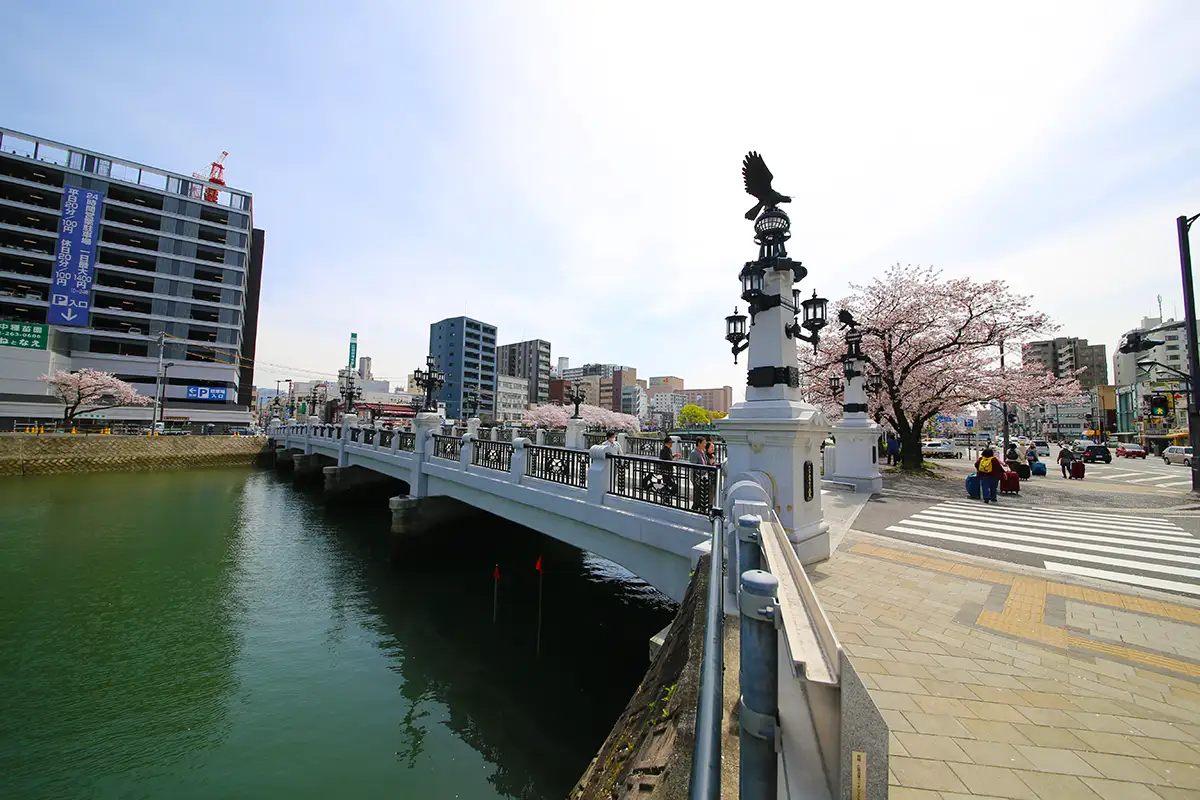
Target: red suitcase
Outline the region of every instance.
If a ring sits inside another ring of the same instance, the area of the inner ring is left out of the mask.
[[[1085,471],[1085,464],[1079,460],[1071,461],[1070,472],[1070,478],[1080,480],[1084,479]]]
[[[1020,490],[1020,482],[1019,475],[1013,471],[1006,470],[1002,474],[999,486],[999,492],[1003,494],[1018,494]]]

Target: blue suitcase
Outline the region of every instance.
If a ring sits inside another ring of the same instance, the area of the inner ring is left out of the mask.
[[[976,473],[972,473],[966,477],[965,484],[966,491],[971,498],[976,499],[980,499],[981,495],[979,479]]]
[[[1034,461],[1030,466],[1031,474],[1035,476],[1047,476],[1047,468],[1045,463],[1040,461]]]

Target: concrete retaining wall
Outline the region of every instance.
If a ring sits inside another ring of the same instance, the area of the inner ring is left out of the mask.
[[[197,436],[169,436],[49,435],[1,434],[0,439],[0,476],[12,476],[74,472],[171,470],[195,467],[255,464],[267,449],[267,437]]]

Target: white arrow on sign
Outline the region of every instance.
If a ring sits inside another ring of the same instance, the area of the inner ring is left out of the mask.
[[[78,315],[74,311],[72,308],[68,308],[63,314],[64,319],[71,321],[75,319]]]

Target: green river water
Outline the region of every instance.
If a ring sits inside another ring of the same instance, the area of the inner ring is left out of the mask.
[[[228,469],[146,474],[108,474],[0,479],[0,798],[564,798],[616,719],[647,667],[647,638],[671,620],[671,603],[614,565],[486,515],[398,547],[388,533],[386,498],[331,510],[268,471]],[[538,579],[533,562],[540,555],[545,563],[541,654],[536,656]],[[497,620],[493,625],[493,570],[500,567]]]

